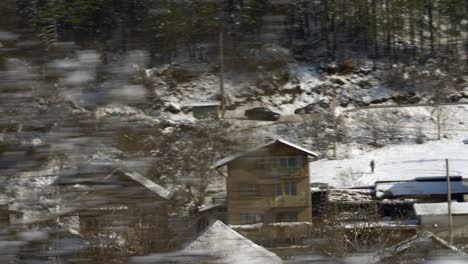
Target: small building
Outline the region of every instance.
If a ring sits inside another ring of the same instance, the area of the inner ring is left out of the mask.
[[[10,221],[13,213],[10,209],[10,205],[11,203],[14,199],[5,194],[0,193],[0,230],[5,227],[7,227],[10,225]]]
[[[208,102],[206,103],[201,103],[193,104],[191,105],[192,109],[193,116],[198,119],[212,119],[219,120],[220,118],[220,112],[221,104],[218,102]]]
[[[359,221],[365,219],[367,216],[367,212],[371,206],[375,204],[376,202],[373,196],[373,191],[369,189],[351,189],[339,188],[341,189],[329,188],[326,189],[322,188],[311,187],[313,217],[317,220],[321,220],[325,217],[337,217],[344,221]]]
[[[168,218],[167,205],[173,194],[137,172],[129,172],[119,169],[115,169],[108,173],[99,172],[80,174],[69,173],[58,178],[55,184],[59,186],[62,199],[68,200],[61,205],[64,212],[61,217],[63,222],[71,221],[78,222],[78,231],[90,257],[106,254],[113,256],[125,256],[133,254],[145,254],[151,252],[158,252],[166,250],[167,242],[169,238]],[[70,193],[75,197],[67,197]]]
[[[422,228],[432,230],[448,230],[448,202],[442,203],[430,203],[414,204],[414,210],[416,215],[419,220],[419,223]],[[451,202],[452,223],[454,228],[457,229],[468,229],[468,202]]]
[[[213,163],[213,168],[219,169],[225,166],[227,167],[227,222],[231,225],[238,225],[262,223],[289,222],[311,222],[311,195],[309,185],[309,157],[319,157],[316,153],[282,139],[279,139],[251,149],[243,153],[231,156]]]
[[[375,193],[374,188],[370,186],[366,187],[340,188],[333,188],[323,187],[319,188],[311,186],[312,204],[312,214],[314,219],[319,221],[331,217],[338,217],[342,220],[347,222],[360,221],[364,221],[369,218],[370,212],[374,218],[378,216],[383,219],[397,219],[402,220],[414,219],[413,203],[418,202],[425,202],[424,196],[419,199],[401,197],[382,199],[377,199]]]

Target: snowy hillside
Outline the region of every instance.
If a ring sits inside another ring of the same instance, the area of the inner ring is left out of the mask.
[[[246,74],[227,70],[224,83],[227,102],[226,118],[243,118],[244,111],[250,108],[262,106],[284,115],[293,115],[296,109],[322,102],[330,107],[334,104],[343,111],[367,106],[427,103],[435,95],[407,87],[403,84],[397,88],[388,83],[389,71],[380,69],[372,72],[370,63],[354,65],[348,70],[340,73],[337,65],[319,66],[311,63],[292,61],[285,65],[269,71],[259,70],[253,73]],[[194,64],[172,64],[146,70],[143,82],[152,85],[155,98],[159,101],[161,113],[164,118],[175,119],[191,119],[190,108],[192,104],[219,100],[219,77],[212,65],[204,63]],[[463,101],[468,95],[468,89],[448,95],[456,101]],[[398,78],[412,78],[403,70],[399,72],[395,70],[398,74]],[[413,78],[422,78],[420,75]]]

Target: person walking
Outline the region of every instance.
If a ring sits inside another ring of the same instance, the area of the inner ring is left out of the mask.
[[[370,165],[372,174],[373,172],[374,174],[375,168],[375,164],[374,160],[371,160]]]

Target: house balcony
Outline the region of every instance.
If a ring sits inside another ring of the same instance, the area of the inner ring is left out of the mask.
[[[309,202],[307,197],[306,196],[298,195],[279,195],[281,196],[277,196],[272,199],[272,206],[270,207],[305,207],[309,206]]]
[[[257,178],[258,181],[265,183],[269,183],[281,180],[290,179],[297,179],[309,177],[308,171],[306,168],[296,169],[292,169],[286,168],[288,169],[274,169],[254,170],[256,169],[251,170],[249,174],[253,177]]]

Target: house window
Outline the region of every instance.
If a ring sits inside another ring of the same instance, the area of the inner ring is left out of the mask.
[[[268,157],[248,158],[249,162],[253,163],[253,168],[260,171],[264,171],[266,176],[277,178],[293,175],[302,169],[303,163],[303,156],[279,156],[277,157]]]
[[[295,212],[281,212],[283,213],[278,213],[276,216],[276,221],[279,222],[297,222],[298,220],[297,213]]]
[[[284,182],[276,184],[276,195],[297,195],[297,192],[296,183],[292,182]]]
[[[302,158],[299,156],[296,156],[292,157],[276,157],[271,159],[270,174],[272,177],[277,178],[288,176],[297,172],[297,170],[301,169],[302,161],[301,163]]]
[[[243,183],[241,183],[239,189],[239,195],[245,197],[253,197],[258,196],[259,192],[259,188],[257,184]]]
[[[249,224],[254,224],[262,222],[262,217],[260,214],[250,213],[241,213],[240,216],[240,224],[244,225]]]

